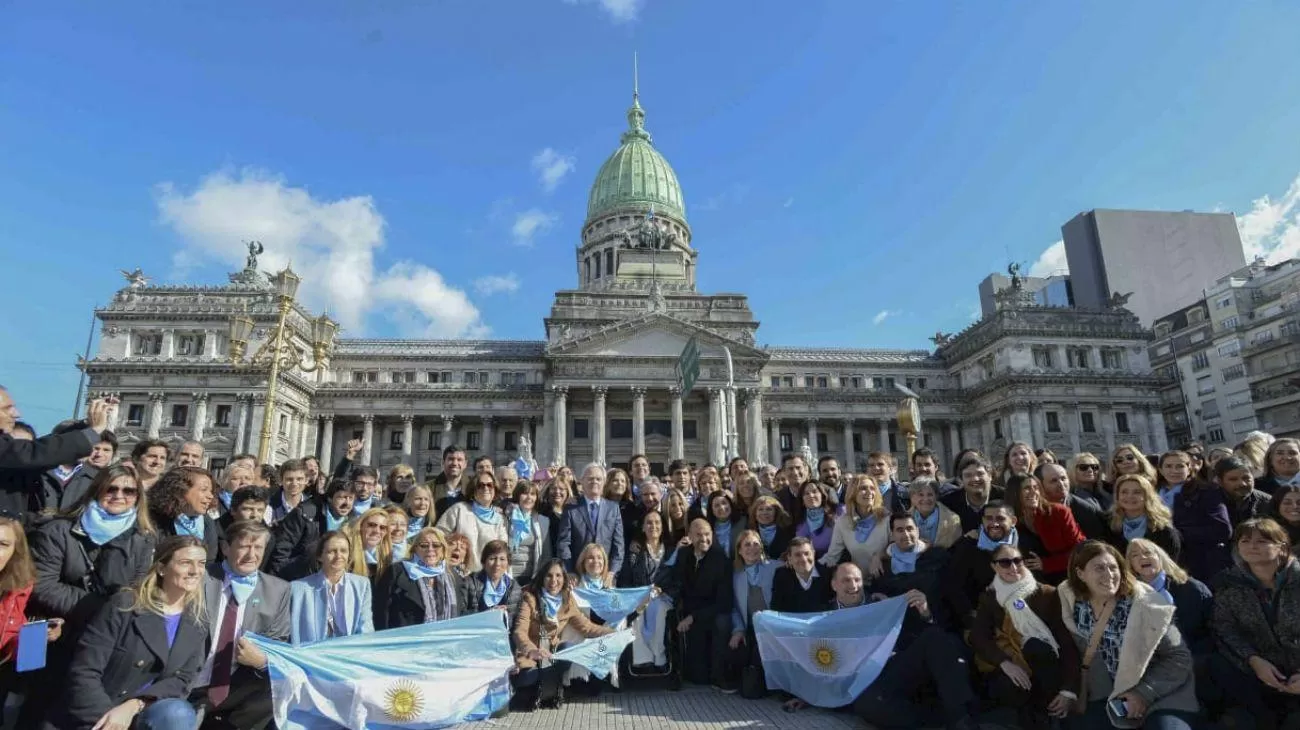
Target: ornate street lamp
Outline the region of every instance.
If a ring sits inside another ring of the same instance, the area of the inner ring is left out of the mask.
[[[257,455],[260,463],[267,463],[270,457],[271,432],[274,422],[274,411],[280,368],[298,368],[305,372],[312,372],[323,366],[333,349],[338,324],[324,314],[312,320],[310,333],[312,353],[310,358],[293,340],[293,331],[287,327],[287,319],[294,306],[295,297],[302,278],[287,267],[271,279],[278,305],[277,323],[266,341],[249,359],[245,360],[245,353],[254,328],[254,321],[245,314],[232,317],[230,324],[230,359],[237,368],[257,369],[269,367],[264,414]]]

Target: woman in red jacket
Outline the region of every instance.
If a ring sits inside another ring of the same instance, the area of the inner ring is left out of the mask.
[[[14,685],[15,678],[14,665],[19,631],[27,621],[25,611],[35,580],[35,571],[22,525],[18,520],[5,513],[0,515],[0,708]],[[52,641],[59,636],[62,620],[51,620],[47,634],[47,640]]]
[[[1052,503],[1044,497],[1040,481],[1031,475],[1016,475],[1009,479],[1006,487],[1005,501],[1016,514],[1019,545],[1026,564],[1040,582],[1055,585],[1066,578],[1072,550],[1086,539],[1076,522],[1070,509],[1063,505]]]

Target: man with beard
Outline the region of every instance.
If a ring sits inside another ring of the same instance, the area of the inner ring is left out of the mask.
[[[792,515],[799,514],[802,507],[802,491],[803,485],[810,480],[810,469],[802,455],[792,453],[784,456],[782,460],[782,471],[786,479],[786,487],[775,494],[787,513]]]
[[[1017,546],[1016,518],[1010,506],[998,501],[990,501],[982,507],[982,522],[976,536],[964,535],[952,548],[945,586],[947,601],[954,615],[954,620],[968,631],[973,623],[980,595],[988,588],[995,574],[991,562],[991,553],[1003,544]],[[1026,553],[1025,564],[1031,570],[1042,570],[1041,559]]]
[[[456,503],[470,498],[465,492],[467,481],[467,459],[465,451],[457,445],[450,445],[443,451],[443,471],[435,479],[433,485],[433,494],[435,502],[435,514],[441,516]]]
[[[845,504],[847,486],[843,483],[841,471],[836,456],[824,455],[818,461],[818,472],[819,480],[830,492],[836,503],[841,505]]]
[[[702,519],[694,519],[689,526],[690,547],[677,551],[677,559],[665,581],[667,593],[672,596],[679,620],[676,627],[683,643],[681,656],[691,658],[681,667],[684,680],[697,684],[709,683],[723,692],[734,692],[733,688],[724,685],[724,667],[731,630],[731,612],[733,604],[732,564],[720,547],[714,545],[714,533],[708,522]]]

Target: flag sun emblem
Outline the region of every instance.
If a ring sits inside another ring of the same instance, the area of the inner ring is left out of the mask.
[[[825,672],[831,672],[835,670],[839,662],[839,657],[834,647],[826,642],[815,642],[810,649],[810,657],[815,668],[820,671]]]
[[[398,680],[386,691],[384,709],[389,718],[398,722],[409,722],[418,719],[423,711],[425,702],[422,690],[415,683],[405,680]]]

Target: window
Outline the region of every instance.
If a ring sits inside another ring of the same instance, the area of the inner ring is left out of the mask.
[[[1080,420],[1081,430],[1086,433],[1096,433],[1096,427],[1094,414],[1090,412],[1080,412]]]
[[[526,384],[527,378],[527,374],[523,372],[511,371],[504,371],[500,373],[500,384],[504,386],[522,385]]]
[[[1226,296],[1216,301],[1216,308],[1221,309],[1226,308],[1232,305],[1233,301],[1232,296]]]
[[[609,437],[615,439],[631,439],[633,435],[632,419],[611,419],[609,422]]]
[[[1122,351],[1118,349],[1109,348],[1101,350],[1102,367],[1106,369],[1121,369],[1123,366],[1123,355]]]
[[[1067,356],[1070,368],[1076,368],[1085,369],[1089,367],[1089,348],[1083,347],[1073,347],[1067,349]]]
[[[1221,324],[1222,328],[1229,329],[1237,328],[1239,325],[1239,317],[1235,315],[1223,320]]]
[[[1204,321],[1205,317],[1205,311],[1198,309],[1194,309],[1187,312],[1187,320],[1189,324],[1195,324]]]
[[[1217,399],[1209,399],[1201,403],[1201,417],[1204,419],[1216,419],[1220,417],[1220,411]]]
[[[1258,333],[1251,339],[1251,344],[1261,344],[1271,342],[1274,338],[1274,333],[1270,330],[1265,330]]]
[[[1197,390],[1198,394],[1205,394],[1214,392],[1215,388],[1212,376],[1207,375],[1197,378]]]
[[[879,390],[884,388],[884,378],[877,376],[872,378],[872,388]]]
[[[1201,352],[1193,356],[1192,363],[1192,370],[1197,371],[1205,369],[1209,367],[1208,353]]]
[[[1244,434],[1249,432],[1258,428],[1258,420],[1254,415],[1244,418],[1232,420],[1232,427],[1235,433],[1240,434]]]
[[[698,426],[697,421],[693,420],[685,420],[683,423],[683,440],[695,440],[698,438],[698,434],[697,430]]]
[[[573,439],[589,439],[589,421],[585,418],[573,418]]]
[[[1049,348],[1043,347],[1036,347],[1031,349],[1035,367],[1042,368],[1053,368],[1053,363],[1052,353]]]
[[[355,371],[353,374],[353,383],[377,383],[379,374],[378,371]]]
[[[1159,338],[1168,336],[1172,330],[1172,324],[1168,322],[1160,322],[1155,325],[1154,332],[1155,337]]]
[[[851,384],[853,388],[858,389],[863,388],[864,381],[863,377],[859,376],[853,376],[851,379]]]
[[[1206,336],[1204,331],[1198,331],[1191,334],[1188,339],[1190,343],[1195,343],[1199,342],[1204,341]]]
[[[647,437],[654,435],[666,438],[670,438],[672,434],[672,427],[670,419],[646,419],[645,424],[645,432]]]
[[[466,433],[466,446],[467,450],[474,451],[480,450],[481,446],[481,434],[477,431],[470,431]]]
[[[1116,429],[1118,433],[1125,434],[1130,433],[1128,414],[1121,412],[1115,412],[1115,419]]]
[[[922,390],[927,388],[927,379],[923,377],[917,379],[917,388]]]
[[[219,427],[229,427],[232,414],[232,405],[218,405],[215,411],[214,426]]]
[[[1155,350],[1155,355],[1158,357],[1168,356],[1171,352],[1171,347],[1168,345],[1159,345]]]
[[[793,438],[791,433],[785,432],[779,433],[779,447],[782,452],[789,452],[793,451]]]
[[[426,449],[432,451],[440,449],[441,432],[436,430],[431,430],[428,434]]]
[[[794,376],[783,376],[782,383],[783,387],[791,388],[794,387]]]
[[[439,383],[451,383],[453,379],[451,371],[426,371],[426,383],[434,384]]]
[[[143,404],[132,404],[127,406],[127,415],[126,424],[129,426],[141,426],[143,421],[145,408]]]
[[[1227,368],[1222,371],[1222,376],[1225,383],[1245,376],[1245,372],[1244,365],[1238,364]]]
[[[862,435],[859,433],[854,433],[852,436],[852,440],[853,448],[855,452],[862,452]]]
[[[197,356],[202,355],[203,351],[205,338],[203,334],[186,334],[178,337],[176,345],[176,354],[179,356]]]
[[[162,349],[162,335],[159,333],[146,333],[136,335],[134,345],[134,354],[138,356],[156,356],[161,355]]]
[[[351,440],[362,440],[364,435],[364,431],[357,429],[352,431]]]
[[[770,376],[770,386],[773,388],[777,388],[781,387],[781,376]]]
[[[1240,342],[1237,340],[1233,340],[1218,347],[1218,353],[1220,357],[1230,357],[1237,356],[1240,351]]]
[[[828,434],[819,432],[816,436],[816,449],[818,453],[824,453],[830,450],[829,449]]]
[[[1000,439],[1004,438],[1002,423],[1002,419],[993,419],[993,423],[994,439]]]
[[[174,427],[182,427],[186,426],[188,421],[189,405],[173,405],[171,415],[171,425]]]
[[[815,378],[812,376],[804,376],[804,388],[810,388],[815,387]]]
[[[478,384],[478,373],[475,371],[469,371],[465,372],[463,381],[465,384],[469,384],[474,385]]]
[[[281,414],[279,417],[279,427],[277,433],[280,435],[287,435],[289,427],[289,418],[287,414]]]
[[[614,263],[614,249],[611,248],[604,250],[607,275],[613,275],[615,270]]]
[[[403,439],[404,433],[400,430],[394,430],[390,432],[389,449],[395,451],[402,450],[403,446]]]
[[[504,449],[508,451],[515,451],[518,447],[518,433],[514,431],[504,431]]]
[[[816,379],[816,387],[821,388],[827,388],[829,383],[827,376],[818,376]]]
[[[224,458],[211,458],[209,461],[209,465],[208,469],[214,476],[221,477],[227,464],[227,460]]]
[[[890,453],[899,451],[897,444],[897,435],[891,432],[888,436],[889,449]]]
[[[983,358],[978,362],[982,370],[984,379],[991,379],[994,374],[994,358],[990,355]]]
[[[1216,428],[1218,427],[1208,429],[1208,440],[1212,443],[1217,443],[1224,442],[1224,436],[1222,428]]]
[[[1059,414],[1056,412],[1049,411],[1045,412],[1046,426],[1048,433],[1057,433],[1061,432]]]

